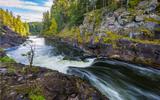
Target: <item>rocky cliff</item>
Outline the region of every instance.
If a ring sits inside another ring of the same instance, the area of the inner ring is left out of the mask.
[[[86,16],[82,26],[81,27],[81,32],[85,32],[83,31],[90,33],[94,32],[96,35],[98,32],[98,35],[106,34],[107,31],[110,31],[119,34],[123,36],[126,36],[130,38],[141,39],[160,39],[160,33],[159,35],[160,29],[159,31],[160,25],[160,18],[159,13],[160,15],[159,8],[159,2],[156,0],[144,0],[146,1],[142,1],[134,8],[120,8],[114,11],[111,11],[107,9],[103,9],[98,11],[93,11],[87,14],[87,16]]]
[[[143,0],[138,3],[136,7],[132,8],[125,8],[121,7],[116,10],[112,11],[109,10],[104,8],[99,10],[95,10],[89,13],[87,13],[83,23],[80,27],[80,34],[83,36],[90,37],[89,39],[87,38],[83,39],[83,42],[86,42],[90,45],[85,45],[86,49],[99,56],[105,56],[113,58],[117,58],[123,60],[131,61],[136,62],[145,63],[157,66],[160,66],[160,4],[158,0]]]

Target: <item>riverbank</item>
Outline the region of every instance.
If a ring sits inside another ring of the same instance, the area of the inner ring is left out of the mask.
[[[45,68],[33,66],[34,67],[29,67],[29,66],[17,63],[12,59],[6,56],[6,54],[4,50],[4,48],[13,47],[13,45],[0,45],[0,99],[3,100],[54,100],[91,100],[109,100],[104,96],[95,88],[91,85],[87,81],[75,76],[63,74],[57,71],[51,70]],[[7,37],[2,39],[5,40],[5,41],[0,41],[6,44],[10,44],[10,40],[7,41],[6,40],[9,39],[8,36],[4,36]],[[16,43],[13,41],[11,42],[16,44],[16,46],[17,46],[21,44],[20,42],[16,42]],[[14,37],[13,35],[12,39],[12,41]]]
[[[79,48],[84,51],[88,54],[94,56],[100,57],[104,57],[116,59],[124,61],[128,61],[134,63],[146,64],[147,65],[158,68],[160,67],[160,14],[159,9],[160,7],[159,0],[137,0],[135,1],[128,1],[129,6],[119,6],[120,4],[119,3],[124,4],[122,3],[127,4],[127,2],[118,1],[114,6],[114,3],[105,7],[98,9],[96,9],[86,12],[83,17],[82,22],[71,27],[68,26],[69,23],[63,26],[63,28],[57,32],[53,32],[53,34],[49,33],[51,31],[44,31],[43,35],[48,36],[51,40],[55,41],[59,41],[63,44],[68,44],[72,46],[72,47]],[[130,6],[133,4],[135,6]],[[112,9],[112,5],[113,7],[115,9]],[[53,14],[54,12],[50,13]]]
[[[0,48],[8,48],[17,46],[25,42],[27,38],[28,37],[23,37],[19,35],[8,27],[7,26],[3,26],[1,27],[0,36]]]
[[[150,66],[156,68],[160,69],[160,45],[158,44],[151,44],[135,42],[128,40],[124,39],[120,39],[116,41],[115,45],[106,43],[97,43],[93,44],[89,42],[83,43],[78,42],[74,39],[72,38],[54,37],[47,37],[45,38],[52,41],[56,41],[62,44],[67,44],[67,45],[80,50],[80,51],[84,51],[86,55],[84,55],[82,56],[82,60],[88,57],[96,57],[100,58],[102,57],[110,59],[115,59],[132,63],[142,64]]]
[[[27,68],[29,67],[21,64],[13,63],[0,63],[0,70],[1,78],[0,87],[1,100],[49,100],[74,100],[72,99],[81,100],[90,100],[88,99],[95,100],[106,100],[108,99],[104,96],[89,84],[88,83],[88,82],[77,77],[63,74],[56,71],[50,70],[43,68],[37,67]]]

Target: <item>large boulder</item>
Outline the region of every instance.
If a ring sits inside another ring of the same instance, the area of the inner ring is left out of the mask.
[[[148,4],[146,11],[145,9],[146,13],[154,12],[158,5],[158,0],[152,0],[149,2],[149,6]]]
[[[118,23],[122,26],[124,26],[133,21],[134,17],[131,13],[127,12],[123,12],[118,18]]]

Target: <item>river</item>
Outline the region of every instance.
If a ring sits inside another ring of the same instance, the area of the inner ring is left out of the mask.
[[[115,60],[101,59],[96,59],[94,58],[83,61],[74,58],[80,58],[83,54],[83,52],[73,48],[66,46],[68,45],[62,44],[58,44],[52,41],[47,41],[43,38],[38,37],[34,36],[30,36],[28,39],[32,41],[31,45],[35,48],[35,53],[33,65],[38,66],[44,67],[61,72],[67,74],[77,75],[78,76],[86,79],[102,93],[107,96],[110,100],[160,100],[160,70],[151,68],[152,67],[143,66],[136,64],[132,64],[120,61]],[[28,61],[26,57],[21,55],[26,53],[30,50],[30,46],[28,45],[24,45],[22,44],[21,46],[7,49],[7,55],[12,58],[15,59],[16,62],[28,65]]]

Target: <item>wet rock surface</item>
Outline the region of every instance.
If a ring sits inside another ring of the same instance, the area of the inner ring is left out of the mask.
[[[74,76],[71,76],[60,73],[56,71],[52,71],[47,69],[37,67],[29,68],[26,66],[19,64],[11,63],[13,64],[8,64],[0,63],[0,73],[1,77],[0,86],[0,92],[2,100],[31,100],[33,94],[34,95],[38,98],[38,95],[46,99],[44,100],[90,100],[88,99],[95,100],[109,100],[99,92],[89,84],[86,81]],[[10,67],[13,66],[15,67]],[[12,72],[11,70],[12,68]]]

